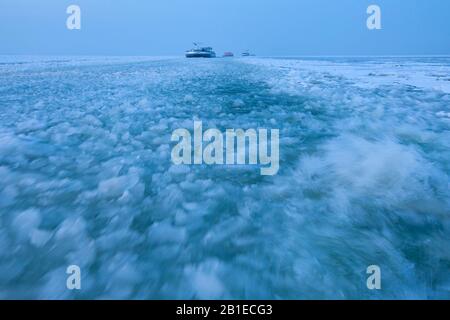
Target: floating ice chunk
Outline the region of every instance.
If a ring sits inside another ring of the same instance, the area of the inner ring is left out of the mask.
[[[16,187],[12,185],[10,185],[5,187],[1,192],[0,190],[0,207],[6,207],[13,204],[15,200],[18,195],[18,191]],[[0,176],[2,176],[1,174],[0,172]]]
[[[44,123],[43,122],[36,119],[29,119],[27,120],[22,122],[17,125],[17,130],[20,132],[24,132],[35,131],[40,129],[44,127]]]
[[[165,221],[160,223],[156,223],[150,227],[148,234],[149,239],[154,243],[177,243],[179,244],[184,243],[187,237],[187,233],[184,228],[176,227],[172,226],[169,221]]]
[[[159,159],[163,161],[169,158],[170,156],[170,146],[167,144],[163,144],[165,145],[160,145],[156,151],[156,154]]]
[[[145,184],[140,182],[138,183],[136,183],[131,189],[130,187],[130,192],[133,196],[136,199],[140,199],[144,196],[145,192]]]
[[[159,123],[151,127],[151,130],[155,132],[166,132],[166,131],[168,128],[167,124],[162,121],[159,122]]]
[[[41,216],[39,210],[35,209],[36,208],[32,208],[18,214],[14,219],[12,223],[13,227],[15,228],[18,235],[22,238],[27,238],[31,235],[34,230],[38,228],[38,227],[41,222]]]
[[[122,196],[124,192],[135,186],[139,182],[139,178],[135,178],[128,176],[119,176],[121,177],[116,177],[106,180],[100,182],[98,188],[98,192],[101,197],[110,198],[116,198]]]
[[[42,100],[40,100],[34,104],[34,108],[38,109],[43,107],[45,106],[45,102]]]
[[[31,234],[31,239],[30,239],[32,244],[37,247],[41,247],[45,245],[50,239],[52,235],[51,233],[47,231],[37,230],[33,230]]]
[[[6,181],[9,181],[12,177],[12,173],[10,169],[6,166],[0,166],[0,175],[2,178],[3,182],[5,182],[5,179],[9,179]]]
[[[240,218],[236,218],[232,219],[229,219],[216,225],[207,233],[203,239],[204,244],[219,244],[233,239],[233,236],[237,236],[238,234],[245,226],[244,220]]]
[[[185,224],[190,221],[189,220],[187,214],[182,210],[177,210],[176,214],[175,215],[175,224],[180,226]]]
[[[192,170],[188,167],[190,166],[176,165],[172,165],[169,169],[168,173],[169,172],[172,175],[185,175],[187,174]]]
[[[203,299],[218,299],[224,296],[225,292],[224,286],[218,275],[219,270],[221,267],[220,261],[212,260],[202,263],[199,267],[189,266],[185,268],[185,277],[189,280],[196,295],[196,298]]]
[[[108,264],[103,264],[100,273],[104,275],[101,280],[105,282],[107,291],[102,298],[123,299],[130,298],[136,291],[135,287],[139,282],[142,276],[136,265],[136,257],[131,254],[119,253],[109,259]]]
[[[233,107],[240,108],[238,107],[243,107],[245,104],[243,100],[239,99],[235,99],[233,102]]]
[[[192,95],[188,94],[184,96],[184,102],[187,103],[192,103],[194,101],[194,97]]]
[[[436,115],[437,116],[443,118],[450,118],[450,112],[440,111],[441,112],[437,112]]]
[[[150,105],[148,99],[146,98],[141,99],[138,103],[138,106],[144,108],[148,107]]]
[[[102,125],[101,121],[96,118],[95,116],[91,115],[87,115],[84,119],[84,123],[87,124],[91,125],[95,127],[98,127],[102,126]]]
[[[68,238],[78,238],[83,236],[86,226],[84,219],[81,217],[73,218],[75,217],[69,217],[60,225],[56,233],[55,238],[58,240],[60,240]]]
[[[114,177],[117,177],[122,169],[124,165],[123,160],[122,158],[113,158],[103,163],[101,167],[102,169],[100,172],[98,177],[103,180]]]
[[[8,156],[12,153],[18,149],[22,148],[23,144],[23,142],[16,137],[12,135],[8,134],[0,134],[0,154],[5,155],[3,156]]]

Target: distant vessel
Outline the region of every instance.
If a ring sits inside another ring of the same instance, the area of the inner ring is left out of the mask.
[[[214,52],[212,47],[199,47],[197,43],[194,43],[195,47],[193,49],[186,51],[186,58],[214,58],[216,57],[216,53]]]
[[[247,51],[243,52],[242,55],[244,57],[255,56],[255,54],[250,53],[248,49]]]
[[[234,54],[231,52],[225,52],[223,56],[224,57],[234,57]]]

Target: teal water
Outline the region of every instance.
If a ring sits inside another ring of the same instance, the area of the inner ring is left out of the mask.
[[[0,298],[114,298],[145,299],[194,298],[307,299],[450,298],[450,58],[308,58],[190,60],[161,58],[0,57]],[[261,176],[258,168],[242,166],[174,166],[171,162],[171,133],[178,128],[192,129],[194,120],[202,120],[204,128],[271,128],[280,130],[280,172],[274,177]],[[369,291],[366,286],[366,267],[376,264],[382,268],[382,291]],[[76,264],[82,270],[82,291],[66,290],[66,267]]]

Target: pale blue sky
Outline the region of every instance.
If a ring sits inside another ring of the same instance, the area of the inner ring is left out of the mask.
[[[450,54],[450,1],[446,0],[250,0],[73,0],[0,0],[0,54],[109,55],[181,55],[195,41],[201,41],[212,46],[220,53],[227,50],[238,52],[248,49],[260,55],[272,56],[293,55],[385,55]],[[383,31],[369,31],[366,27],[366,10],[369,4],[377,4],[381,7]],[[82,12],[82,31],[70,31],[66,29],[66,7],[71,4],[80,5]]]

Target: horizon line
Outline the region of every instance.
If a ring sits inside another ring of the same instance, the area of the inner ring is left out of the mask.
[[[325,58],[344,57],[450,57],[450,53],[446,54],[378,54],[373,55],[357,54],[341,54],[335,55],[331,54],[322,55],[324,54],[316,55],[305,55],[301,54],[297,55],[258,55],[245,58],[253,58],[257,57],[262,58],[293,58],[302,57],[306,58],[317,57]],[[184,57],[184,55],[141,55],[133,54],[129,55],[119,54],[114,54],[110,55],[106,54],[21,54],[4,54],[0,53],[0,56],[9,56],[9,57],[13,56],[44,57],[150,57],[173,58]]]

